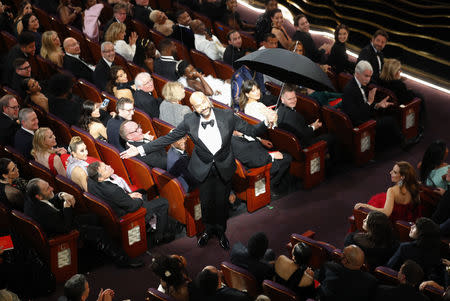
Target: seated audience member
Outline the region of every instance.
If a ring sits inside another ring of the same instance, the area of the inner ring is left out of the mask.
[[[149,5],[149,0],[137,0],[136,3],[133,7],[133,14],[132,14],[134,19],[144,24],[149,28],[153,28],[154,23],[150,18],[150,13],[152,12],[152,8]]]
[[[127,149],[129,144],[137,147],[145,144],[150,141],[154,139],[148,132],[144,134],[141,127],[136,122],[127,120],[121,124],[119,132],[121,137],[126,143]],[[167,155],[164,149],[160,149],[160,150],[148,153],[143,156],[139,155],[136,157],[151,167],[157,167],[166,170],[167,166]]]
[[[130,10],[129,11],[130,3],[123,1],[117,1],[114,3],[113,10],[113,16],[103,27],[103,35],[105,35],[110,26],[115,23],[128,24],[129,22],[128,18]],[[125,35],[125,41],[130,35],[130,33],[127,28],[127,31]],[[102,40],[105,40],[104,36]]]
[[[138,42],[135,55],[133,59],[133,63],[145,69],[147,72],[152,73],[154,72],[154,64],[156,59],[160,57],[160,54],[155,45],[154,42],[149,39],[141,38]]]
[[[97,0],[84,1],[85,5],[85,9],[83,13],[84,17],[83,20],[83,25],[82,30],[85,36],[91,40],[95,42],[99,42],[100,27],[99,29],[100,22],[99,19],[102,11],[104,7],[104,3],[97,3]]]
[[[374,300],[379,301],[395,301],[403,299],[403,300],[418,301],[425,301],[430,300],[419,291],[418,287],[422,280],[424,275],[423,269],[417,263],[412,260],[406,260],[402,265],[398,273],[399,285],[395,286],[384,285],[380,285],[377,289],[376,294]]]
[[[258,85],[260,89],[261,93],[261,97],[260,101],[267,106],[276,104],[277,99],[271,95],[267,94],[265,87],[264,81],[263,74],[249,69],[247,66],[243,65],[238,69],[236,70],[231,79],[231,89],[233,104],[234,108],[239,108],[239,99],[241,92],[241,87],[244,81],[249,80],[254,80]]]
[[[33,12],[31,2],[24,0],[25,1],[21,1],[18,7],[17,14],[13,21],[14,21],[13,29],[13,33],[16,37],[22,33],[23,29],[22,19],[24,15],[29,14]]]
[[[348,40],[349,34],[349,30],[346,25],[341,23],[336,28],[334,32],[335,41],[330,51],[326,64],[332,67],[332,70],[337,74],[344,72],[353,73],[355,65],[355,63],[351,62],[348,58],[346,50],[346,43]]]
[[[120,151],[125,151],[124,145],[124,141],[120,139],[119,130],[120,126],[124,120],[132,120],[132,116],[134,115],[134,105],[132,100],[125,98],[120,98],[116,105],[116,111],[117,115],[109,120],[107,124],[107,142],[115,147]]]
[[[363,203],[357,203],[354,208],[356,209],[365,208],[382,212],[389,217],[392,222],[399,220],[408,221],[412,222],[421,216],[421,212],[419,192],[419,185],[414,168],[407,161],[401,161],[396,163],[390,173],[391,180],[394,184],[392,187],[388,188],[387,192],[374,195],[367,204]]]
[[[416,220],[416,224],[412,225],[409,236],[413,241],[401,243],[395,254],[391,257],[386,266],[391,268],[397,270],[401,267],[402,263],[409,259],[415,261],[424,269],[425,279],[434,281],[442,285],[445,280],[445,270],[441,263],[440,244],[441,246],[439,227],[438,225],[428,218],[423,217]]]
[[[39,53],[41,48],[42,38],[41,34],[38,30],[40,27],[39,21],[35,14],[31,13],[24,15],[22,19],[23,28],[23,32],[30,32],[34,37],[34,38],[36,45],[36,52],[38,52]]]
[[[264,279],[272,279],[274,275],[274,269],[273,262],[275,259],[275,253],[270,249],[268,249],[268,239],[265,233],[259,232],[251,236],[246,247],[240,241],[234,245],[231,250],[230,257],[231,262],[236,265],[246,269],[254,276],[259,283],[262,283]]]
[[[387,144],[386,142],[402,143],[404,145],[403,135],[401,134],[399,126],[393,116],[382,114],[375,115],[375,111],[380,111],[393,105],[393,103],[388,101],[388,96],[379,102],[375,102],[376,87],[368,91],[367,86],[369,83],[373,73],[370,63],[366,61],[361,61],[356,65],[354,77],[347,83],[344,89],[344,93],[342,103],[342,109],[348,116],[352,122],[353,126],[357,126],[371,119],[376,118],[376,141],[377,147]]]
[[[299,242],[293,247],[290,258],[284,255],[279,256],[276,260],[274,265],[275,273],[275,281],[285,286],[294,291],[301,300],[305,300],[309,297],[314,297],[314,271],[307,265],[312,255],[310,247],[303,242]]]
[[[190,15],[189,15],[188,11],[184,10],[178,10],[175,15],[177,23],[173,27],[173,31],[170,37],[177,40],[181,42],[189,49],[195,49],[194,40],[195,42],[194,34],[191,28],[190,29],[190,24],[192,20]]]
[[[178,80],[184,87],[193,89],[193,90],[202,92],[206,95],[219,102],[228,106],[231,104],[230,84],[220,79],[215,78],[211,75],[205,76],[201,73],[196,70],[194,66],[190,64],[186,61],[182,61],[177,65],[177,70],[180,77]]]
[[[82,108],[83,108],[80,120],[78,124],[82,129],[88,132],[94,139],[98,139],[103,141],[107,141],[108,136],[106,127],[105,126],[105,122],[101,119],[105,119],[109,120],[110,115],[104,110],[100,109],[100,103],[95,103],[89,100],[83,102]],[[104,117],[101,115],[105,115]]]
[[[66,150],[63,147],[55,148],[56,144],[57,146],[56,139],[51,129],[46,127],[41,127],[35,131],[33,139],[33,148],[31,152],[32,156],[34,157],[35,161],[41,164],[49,169],[54,176],[58,175],[66,176],[66,172],[61,155],[66,159],[68,155]]]
[[[9,159],[5,158],[0,158],[0,201],[9,208],[21,211],[23,211],[24,207],[24,192],[22,189],[24,188],[22,184],[27,182],[19,177],[19,171],[15,163]]]
[[[64,39],[63,46],[65,53],[63,60],[63,68],[69,71],[77,78],[81,78],[90,81],[88,82],[93,82],[93,72],[96,67],[89,64],[81,58],[80,53],[81,55],[81,50],[79,42],[75,39],[71,37]]]
[[[223,14],[221,19],[220,22],[232,28],[232,29],[240,31],[241,30],[247,31],[250,33],[255,30],[255,25],[243,22],[239,13],[237,10],[237,0],[227,0],[225,1],[226,5],[226,9]]]
[[[241,58],[246,55],[249,51],[246,49],[242,48],[242,39],[240,33],[236,30],[232,30],[227,33],[227,40],[229,45],[226,48],[223,57],[223,61],[230,65],[234,68],[237,69],[238,65],[235,65],[235,61]],[[237,1],[235,0],[230,0],[233,1]]]
[[[212,301],[249,301],[251,300],[250,296],[246,293],[230,287],[224,286],[222,288],[222,278],[217,269],[213,266],[206,266],[197,276],[195,281],[201,297],[199,300]]]
[[[242,83],[241,90],[239,100],[239,105],[240,109],[246,114],[255,118],[262,121],[266,121],[272,118],[276,120],[274,126],[276,126],[277,117],[277,113],[266,106],[266,105],[259,101],[261,97],[261,93],[260,89],[258,85],[255,81],[251,80],[247,80]]]
[[[383,29],[378,29],[374,34],[370,43],[361,50],[358,57],[357,62],[358,63],[363,60],[369,62],[372,67],[373,73],[371,78],[371,82],[376,83],[379,81],[379,77],[381,73],[383,67],[384,61],[384,55],[382,51],[386,45],[387,41],[389,37],[386,31],[382,30]]]
[[[271,20],[271,27],[272,25],[271,32],[277,37],[278,41],[278,48],[290,49],[289,48],[292,43],[292,39],[288,34],[283,24],[284,20],[283,15],[280,9],[277,8],[270,11],[269,16]]]
[[[42,46],[40,50],[40,55],[45,59],[47,59],[61,68],[63,67],[63,61],[64,53],[61,47],[61,43],[57,33],[52,30],[46,31],[42,34]]]
[[[106,86],[111,78],[111,71],[110,73],[111,68],[114,64],[115,53],[114,46],[111,42],[106,41],[101,44],[101,51],[102,57],[97,64],[93,73],[93,81],[96,86],[102,91],[106,90]]]
[[[321,300],[329,301],[330,300],[369,300],[374,294],[376,289],[377,281],[375,277],[369,273],[361,270],[364,263],[364,253],[357,245],[351,245],[343,248],[343,255],[340,263],[334,262],[325,262],[322,266],[315,274],[315,279],[320,282],[321,285],[317,288],[317,297]]]
[[[136,47],[137,35],[135,31],[131,33],[127,44],[125,38],[126,32],[126,26],[124,23],[120,23],[114,22],[116,23],[111,24],[105,34],[105,41],[108,41],[114,44],[115,52],[123,57],[128,61],[132,61],[136,51]]]
[[[271,22],[272,22],[269,15],[272,10],[276,9],[278,5],[278,1],[276,0],[265,0],[264,2],[265,6],[265,10],[264,13],[260,14],[257,19],[255,24],[255,37],[258,44],[262,43],[265,39],[266,34],[271,33]]]
[[[278,40],[276,36],[273,33],[269,32],[264,35],[263,39],[260,44],[262,45],[258,48],[258,50],[269,49],[277,48],[278,44]],[[269,1],[273,1],[275,0],[271,0]]]
[[[9,145],[13,145],[13,139],[16,132],[20,127],[17,121],[18,116],[20,108],[17,99],[13,95],[7,94],[0,98],[0,103],[2,111],[0,115],[0,145],[5,146]]]
[[[14,65],[14,73],[12,74],[12,78],[11,82],[9,86],[15,91],[17,92],[22,99],[24,99],[26,95],[26,93],[22,88],[22,83],[24,79],[31,77],[31,65],[29,61],[22,58],[17,58],[14,62],[13,67]]]
[[[436,208],[431,218],[436,223],[440,225],[441,235],[445,237],[450,237],[450,190],[447,189],[443,194],[441,199],[438,203]],[[448,169],[445,178],[450,183],[450,169]]]
[[[158,48],[161,55],[160,57],[155,59],[154,64],[154,72],[159,75],[164,77],[171,81],[176,81],[179,77],[177,73],[176,66],[178,61],[175,59],[177,56],[177,49],[175,43],[170,39],[164,39],[158,44]]]
[[[176,127],[183,119],[186,114],[191,112],[191,110],[188,106],[180,104],[185,96],[185,92],[184,88],[182,84],[178,82],[169,82],[164,85],[162,91],[162,95],[164,99],[161,103],[159,109],[159,119],[160,119]]]
[[[213,60],[222,60],[225,48],[216,36],[211,34],[206,28],[205,24],[199,19],[196,19],[191,22],[191,28],[194,33],[195,41],[195,46],[196,50],[202,52],[206,55]]]
[[[394,253],[398,247],[398,242],[394,237],[391,221],[389,219],[385,214],[379,211],[371,211],[365,219],[364,219],[362,227],[365,232],[357,232],[349,233],[345,239],[344,245],[347,246],[353,244],[359,246],[364,252],[367,265],[372,270],[379,266],[383,266],[390,258]]]
[[[187,135],[181,139],[171,144],[171,146],[167,153],[167,171],[172,175],[178,179],[183,188],[185,192],[190,192],[199,183],[192,175],[189,171],[188,168],[190,158],[186,151],[186,147]]]
[[[118,99],[123,97],[128,99],[134,100],[132,91],[134,88],[133,82],[128,81],[127,74],[123,67],[119,65],[111,66],[110,73],[110,79],[106,86],[106,91],[114,95]]]
[[[71,77],[63,73],[60,73],[53,75],[49,82],[49,92],[50,96],[48,100],[49,108],[49,112],[60,118],[64,121],[70,126],[76,124],[79,120],[81,116],[82,104],[80,99],[76,96],[72,95],[73,82]]]
[[[108,165],[102,162],[93,162],[87,167],[88,177],[88,192],[108,203],[117,216],[121,217],[127,214],[135,211],[142,207],[146,209],[145,219],[147,226],[147,232],[155,230],[154,236],[155,242],[165,240],[173,240],[173,235],[168,230],[168,211],[169,205],[166,199],[159,197],[148,201],[145,193],[136,192],[132,192],[124,179],[114,175],[114,170]],[[153,226],[156,218],[156,227],[154,230]]]
[[[134,93],[134,103],[135,107],[143,111],[147,114],[152,118],[158,118],[160,114],[159,108],[161,104],[162,100],[159,98],[155,98],[152,93],[154,90],[154,83],[152,78],[150,74],[146,72],[142,72],[137,74],[135,78],[135,85],[136,89]]]
[[[150,14],[150,20],[154,23],[153,28],[155,30],[167,37],[171,35],[173,33],[173,29],[174,23],[172,20],[168,19],[167,15],[162,11],[154,9]]]
[[[430,186],[436,189],[442,189],[442,195],[448,188],[448,184],[449,182],[442,178],[446,175],[450,167],[445,161],[448,155],[448,149],[445,142],[441,140],[436,140],[429,145],[425,152],[422,160],[420,166],[420,181],[425,185]]]
[[[192,286],[191,281],[187,276],[185,266],[181,260],[179,256],[174,256],[160,255],[155,257],[154,257],[150,266],[151,269],[160,280],[160,285],[158,289],[162,291],[177,301],[185,301],[189,300],[189,292]]]
[[[31,57],[35,55],[36,47],[36,43],[33,34],[29,32],[24,32],[19,35],[17,39],[18,43],[12,47],[9,51],[7,56],[4,62],[3,69],[3,82],[9,86],[11,86],[12,79],[11,74],[15,73],[14,63],[16,59],[21,58],[27,60]]]
[[[42,228],[45,233],[50,237],[62,234],[66,234],[76,228],[80,233],[80,238],[85,242],[87,246],[92,246],[98,251],[103,253],[114,261],[117,266],[122,267],[130,267],[134,268],[142,266],[143,262],[137,259],[130,259],[125,252],[115,245],[105,233],[103,229],[97,225],[96,216],[89,213],[80,215],[74,215],[74,208],[76,201],[72,195],[65,192],[53,193],[54,189],[44,180],[38,178],[34,178],[29,181],[26,188],[27,192],[27,198],[25,201],[25,214],[35,220]]]
[[[22,127],[16,131],[14,137],[14,148],[28,160],[32,159],[31,153],[33,146],[33,140],[35,131],[39,128],[39,122],[38,118],[36,114],[31,108],[25,108],[19,111],[19,120]]]
[[[64,295],[57,300],[62,301],[86,301],[90,293],[89,284],[87,281],[85,276],[81,274],[75,274],[65,282],[64,287]],[[112,301],[113,297],[114,297],[115,293],[112,289],[106,288],[108,289],[101,289],[98,295],[97,301]]]
[[[82,27],[82,20],[83,16],[82,12],[83,12],[82,8],[78,6],[74,6],[71,0],[61,0],[59,1],[59,5],[57,8],[58,15],[61,21],[64,25],[71,25],[79,29],[83,28]]]
[[[22,82],[22,90],[25,91],[26,95],[24,102],[26,104],[34,104],[38,106],[48,113],[49,111],[48,99],[47,96],[40,92],[42,91],[41,87],[38,81],[30,77],[31,78],[25,78]]]
[[[305,15],[301,14],[296,16],[294,20],[294,24],[296,28],[296,32],[294,33],[293,40],[298,40],[303,44],[305,55],[313,61],[317,63],[323,63],[325,60],[325,55],[329,54],[332,47],[332,43],[326,43],[322,44],[318,49],[314,42],[314,41],[309,31],[310,29],[310,25]]]

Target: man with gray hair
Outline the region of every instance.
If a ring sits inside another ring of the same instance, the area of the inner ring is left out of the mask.
[[[89,284],[85,276],[81,274],[76,274],[69,278],[64,285],[64,296],[59,298],[58,300],[63,301],[63,300],[72,301],[84,301],[88,298],[90,291]],[[99,294],[97,300],[108,301],[112,300],[114,296],[114,291],[110,288],[103,290],[102,288]]]
[[[20,153],[27,159],[32,159],[31,153],[32,147],[32,142],[34,137],[34,133],[39,127],[39,122],[38,118],[36,114],[32,109],[28,108],[20,109],[19,116],[19,120],[22,127],[15,133],[14,140],[14,148]]]
[[[102,58],[98,62],[95,68],[93,75],[93,79],[94,83],[101,91],[105,91],[107,83],[111,79],[110,68],[114,65],[115,53],[114,46],[111,42],[107,41],[101,44],[101,50]]]
[[[2,111],[0,115],[0,145],[4,146],[8,145],[12,145],[14,136],[16,132],[19,128],[19,125],[16,120],[17,120],[20,107],[16,98],[12,95],[8,94],[0,98],[0,103]]]
[[[149,73],[145,72],[140,72],[135,78],[135,84],[136,90],[133,94],[134,99],[134,103],[136,107],[142,110],[152,118],[159,118],[159,108],[162,101],[161,99],[153,97],[152,93],[154,89],[154,85],[153,80]]]
[[[342,105],[342,109],[349,117],[352,122],[353,126],[357,126],[371,119],[376,119],[376,142],[379,147],[381,142],[403,142],[402,135],[399,126],[393,116],[385,114],[375,114],[376,111],[383,112],[383,110],[393,105],[389,100],[389,96],[387,96],[380,101],[375,100],[377,88],[374,88],[369,91],[367,87],[371,79],[373,72],[372,66],[369,62],[362,60],[356,65],[354,77],[348,82],[344,89]]]

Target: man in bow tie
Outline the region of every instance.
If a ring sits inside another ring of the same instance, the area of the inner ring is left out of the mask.
[[[388,34],[384,30],[380,29],[375,32],[372,38],[371,43],[370,43],[362,49],[359,55],[357,62],[364,60],[369,62],[372,66],[373,72],[371,81],[376,84],[377,82],[383,66],[384,60],[384,55],[382,51],[385,47],[388,40]]]
[[[227,207],[228,198],[231,188],[231,180],[236,168],[235,160],[231,147],[231,139],[234,129],[249,136],[255,137],[267,130],[264,122],[254,126],[250,125],[235,115],[232,110],[225,110],[214,108],[210,100],[201,92],[194,92],[190,99],[194,112],[185,115],[184,120],[170,133],[146,144],[138,147],[131,147],[121,154],[122,158],[132,157],[139,154],[144,155],[150,152],[164,147],[180,139],[188,133],[195,146],[187,169],[199,183],[200,196],[202,215],[202,220],[205,226],[205,231],[198,240],[199,247],[205,246],[213,234],[219,238],[219,245],[224,249],[229,249],[229,242],[225,234],[228,208]],[[275,120],[268,120],[269,126]]]

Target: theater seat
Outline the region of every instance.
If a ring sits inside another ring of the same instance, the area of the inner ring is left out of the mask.
[[[164,77],[159,75],[153,72],[152,77],[154,81],[154,86],[157,93],[157,95],[162,95],[162,90],[164,86],[169,80]],[[156,97],[155,94],[154,97]]]
[[[350,230],[352,232],[359,231],[366,232],[363,228],[363,222],[371,210],[363,207],[358,209],[353,209],[353,214],[350,218],[349,216]]]
[[[51,77],[55,74],[58,73],[58,66],[49,60],[43,58],[39,55],[37,54],[34,56],[36,60],[39,67],[39,72],[45,80]]]
[[[152,39],[154,42],[156,47],[158,48],[161,41],[166,38],[163,34],[158,31],[153,29],[149,29],[150,34]]]
[[[10,146],[6,146],[4,149],[10,159],[15,162],[19,169],[20,175],[20,176],[26,179],[30,179],[33,177],[32,172],[29,167],[28,164],[28,160],[20,153],[17,150]]]
[[[136,189],[131,188],[132,185],[130,181],[128,173],[125,167],[121,158],[118,150],[113,146],[105,142],[96,139],[95,144],[97,149],[101,157],[103,162],[109,165],[114,169],[114,173],[123,178],[128,184],[132,190]]]
[[[134,185],[140,189],[144,189],[147,193],[148,198],[152,199],[158,196],[157,189],[153,179],[152,174],[150,167],[138,159],[134,158],[130,158],[122,160]]]
[[[10,49],[17,44],[17,39],[11,34],[6,31],[1,31],[1,35],[4,46],[9,50]]]
[[[290,238],[290,241],[293,247],[299,242],[303,242],[311,248],[312,254],[308,265],[314,269],[320,268],[324,262],[331,260],[335,260],[336,258],[335,251],[336,247],[332,245],[325,242],[318,241],[308,237],[293,233]]]
[[[211,59],[203,53],[194,49],[190,49],[190,53],[194,67],[207,75],[212,75],[213,77],[217,77],[216,74],[213,64]]]
[[[90,100],[96,103],[101,103],[103,99],[100,91],[95,85],[88,81],[84,79],[78,79],[77,84],[79,88],[83,94],[85,99]]]
[[[87,62],[95,66],[96,65],[98,61],[95,61],[89,49],[89,45],[86,41],[86,38],[82,32],[74,26],[66,25],[66,29],[68,36],[73,38],[79,42],[81,51],[81,57]]]
[[[99,160],[101,160],[101,158],[99,153],[95,145],[95,139],[87,132],[76,126],[72,126],[71,128],[71,132],[73,136],[79,136],[83,141],[88,151],[88,155],[95,158]]]
[[[52,27],[52,30],[56,31],[58,34],[60,41],[64,41],[64,39],[68,37],[68,33],[67,32],[66,27],[57,16],[51,15],[49,15],[49,21]]]
[[[89,49],[90,52],[93,59],[96,63],[97,64],[102,57],[101,51],[101,47],[99,43],[92,40],[86,37],[85,40],[88,45]],[[104,8],[102,12],[105,10]]]
[[[337,83],[339,92],[343,92],[344,89],[348,82],[352,79],[353,75],[349,73],[346,72],[342,72],[338,74],[337,79]]]
[[[264,280],[262,284],[263,291],[266,296],[270,298],[271,301],[294,301],[298,300],[298,299],[295,292],[294,292],[288,288],[282,285],[270,280]]]
[[[131,19],[131,23],[133,27],[133,31],[135,31],[141,39],[149,39],[151,36],[149,30],[149,28],[143,23],[135,19]]]
[[[184,44],[179,41],[175,39],[172,39],[173,42],[176,47],[177,51],[177,59],[180,60],[185,60],[189,62],[191,62],[191,56],[190,56],[188,48]]]
[[[431,217],[435,210],[442,197],[442,196],[437,193],[433,187],[426,186],[424,185],[420,185],[420,196],[422,211],[422,215],[426,217]]]
[[[87,213],[88,209],[86,205],[84,200],[82,188],[72,181],[66,177],[59,175],[58,174],[55,178],[56,187],[55,188],[56,191],[69,193],[69,194],[73,195],[76,201],[74,209],[79,213]]]
[[[226,261],[223,261],[220,266],[221,266],[221,270],[226,284],[230,287],[234,288],[241,291],[246,291],[250,296],[254,298],[260,294],[262,290],[261,286],[259,284],[254,276],[249,272],[245,269]]]
[[[228,44],[228,41],[227,36],[228,32],[232,30],[232,28],[218,21],[215,21],[213,25],[214,27],[214,31],[217,37],[223,45],[224,44]]]
[[[213,61],[214,69],[215,69],[217,77],[225,81],[225,80],[230,80],[234,73],[234,70],[232,66],[222,61],[214,60]]]
[[[168,134],[174,127],[168,123],[157,118],[153,118],[152,123],[155,130],[156,136],[156,137],[160,137]],[[186,152],[190,155],[191,155],[194,148],[194,145],[192,141],[188,135],[188,138],[186,144]],[[168,150],[170,146],[166,146],[166,150]]]
[[[74,230],[64,235],[60,235],[49,239],[37,223],[32,219],[19,211],[13,210],[11,213],[11,219],[14,229],[29,245],[35,249],[40,256],[50,267],[52,272],[55,276],[57,283],[63,283],[72,276],[77,273],[78,258],[77,253],[77,243],[79,232]]]
[[[136,75],[142,72],[148,72],[145,69],[131,62],[128,62],[128,68],[130,72],[131,76],[130,81],[135,79]]]
[[[156,133],[152,125],[152,122],[150,117],[143,111],[139,109],[135,108],[134,114],[132,118],[133,122],[134,121],[141,126],[143,133],[149,132],[150,135],[156,136]]]
[[[30,167],[33,178],[39,178],[44,180],[47,181],[49,185],[55,188],[56,186],[55,180],[53,175],[48,168],[37,162],[33,160],[29,160],[29,167]]]
[[[70,139],[71,141],[72,136],[69,125],[64,121],[58,117],[50,113],[47,113],[47,120],[51,129],[53,131],[59,145],[63,145],[66,146],[70,144]]]
[[[149,288],[147,291],[145,299],[145,301],[176,301],[175,299],[168,295],[159,291],[158,290],[153,288]]]

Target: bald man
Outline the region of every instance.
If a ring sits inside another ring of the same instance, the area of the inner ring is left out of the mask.
[[[343,255],[340,264],[335,262],[328,262],[324,263],[321,269],[317,271],[315,277],[321,284],[317,290],[317,294],[321,301],[356,300],[361,301],[368,300],[375,292],[377,281],[374,276],[367,272],[361,271],[361,268],[364,263],[365,256],[363,251],[356,245],[350,245],[343,249]]]
[[[70,37],[65,39],[63,43],[63,47],[65,52],[65,55],[63,59],[63,68],[71,72],[77,78],[83,78],[93,83],[93,71],[95,70],[95,66],[93,66],[84,61],[80,56],[81,52],[80,43],[75,39]]]
[[[231,147],[231,139],[234,129],[249,136],[255,137],[265,132],[267,126],[263,123],[254,126],[250,125],[235,115],[232,110],[225,110],[214,108],[210,100],[201,92],[194,92],[190,99],[194,112],[188,113],[180,124],[173,131],[166,135],[139,147],[130,146],[128,150],[121,153],[122,158],[132,157],[139,154],[142,156],[155,150],[160,149],[177,141],[186,135],[189,135],[195,146],[187,169],[199,183],[202,218],[202,222],[205,226],[205,231],[198,240],[198,247],[204,247],[214,234],[218,237],[220,246],[225,250],[229,249],[229,242],[225,234],[228,211],[228,198],[231,188],[231,180],[236,168],[235,159]],[[270,119],[267,124],[274,123]]]

